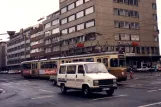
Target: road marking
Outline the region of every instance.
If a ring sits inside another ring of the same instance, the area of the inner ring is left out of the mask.
[[[4,94],[6,92],[2,89],[0,89],[0,91],[2,91],[1,95],[2,94]]]
[[[53,97],[53,95],[51,96],[52,95],[48,96],[50,95],[46,96],[41,96],[33,98],[30,98],[33,100],[38,99],[49,98]]]
[[[161,89],[156,89],[158,90],[151,90],[147,91],[150,93],[151,92],[161,91]]]
[[[139,106],[137,107],[148,107],[156,105],[161,105],[161,102],[157,102],[159,103],[154,103],[145,105]]]
[[[125,97],[129,95],[124,94],[126,95],[121,95],[109,97],[105,97],[101,98],[92,99],[93,101],[105,99],[112,98]]]
[[[41,91],[50,93],[54,93],[54,92],[42,89],[38,89]]]

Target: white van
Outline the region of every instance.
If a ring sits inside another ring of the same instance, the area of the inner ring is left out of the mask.
[[[110,74],[106,68],[103,63],[93,62],[78,62],[76,63],[69,63],[61,64],[59,70],[57,74],[57,85],[61,87],[61,91],[62,93],[66,93],[68,89],[77,89],[82,90],[83,94],[86,96],[92,93],[93,92],[97,92],[106,91],[106,92],[109,96],[113,95],[115,89],[117,89],[116,77]]]

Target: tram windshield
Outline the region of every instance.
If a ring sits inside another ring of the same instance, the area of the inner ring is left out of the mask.
[[[114,58],[110,60],[110,66],[113,67],[126,67],[126,63],[125,59],[122,59]]]

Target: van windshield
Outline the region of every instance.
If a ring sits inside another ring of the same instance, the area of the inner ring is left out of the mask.
[[[85,64],[86,73],[107,73],[108,72],[104,64],[100,63],[91,63],[89,64]]]

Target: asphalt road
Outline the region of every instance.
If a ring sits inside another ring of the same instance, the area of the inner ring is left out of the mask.
[[[127,82],[122,82],[118,84],[119,88],[117,89],[112,97],[107,97],[105,92],[99,93],[95,93],[89,98],[85,98],[80,91],[71,90],[65,95],[61,94],[59,88],[52,85],[50,81],[46,80],[29,79],[25,79],[19,75],[17,74],[0,74],[0,88],[1,92],[0,97],[0,107],[161,107],[161,76],[157,76],[156,74],[151,75],[144,73],[140,74],[140,73],[134,75],[134,79],[126,81]]]

